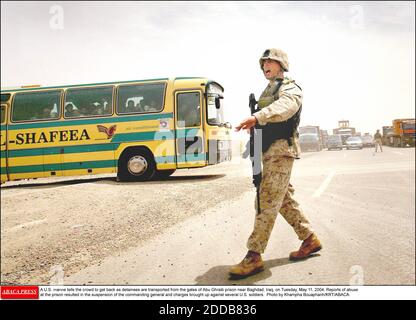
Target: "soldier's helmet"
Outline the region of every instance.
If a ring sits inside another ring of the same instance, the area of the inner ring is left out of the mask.
[[[287,55],[283,50],[274,48],[272,48],[264,51],[264,52],[259,60],[260,66],[263,71],[263,60],[268,59],[274,60],[279,62],[285,72],[289,71],[289,64]]]

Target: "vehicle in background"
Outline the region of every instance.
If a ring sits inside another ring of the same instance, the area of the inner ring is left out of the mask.
[[[393,126],[383,126],[382,129],[382,143],[383,145],[392,146],[393,144]]]
[[[373,137],[370,135],[365,135],[361,137],[363,145],[363,147],[374,147],[375,145]]]
[[[326,130],[320,130],[320,133],[322,141],[322,147],[325,148],[327,147],[328,137],[328,131]]]
[[[346,147],[347,144],[346,143],[347,139],[351,137],[353,133],[352,132],[350,129],[340,129],[342,130],[338,130],[338,134],[341,136],[342,142],[344,147]]]
[[[338,123],[339,127],[334,129],[333,130],[333,134],[340,134],[342,139],[343,145],[346,146],[346,140],[350,137],[356,135],[356,131],[354,127],[350,127],[349,120],[342,120],[338,121]]]
[[[165,179],[178,169],[203,167],[231,160],[232,151],[231,126],[224,118],[223,87],[215,81],[205,78],[189,77],[168,78],[71,85],[48,87],[33,86],[1,91],[0,126],[0,183],[24,179],[48,177],[89,175],[108,173],[116,173],[120,181],[143,181],[155,179]]]
[[[328,150],[336,149],[338,150],[342,150],[343,148],[342,140],[341,135],[337,134],[338,135],[330,135],[328,138],[327,142],[327,146]]]
[[[362,149],[363,147],[363,143],[361,137],[357,136],[350,136],[346,141],[346,146],[347,150],[354,149]]]
[[[316,142],[311,142],[312,140],[315,141],[317,138],[319,146],[319,150],[315,150],[317,151],[321,151],[323,147],[323,141],[320,128],[319,126],[303,126],[298,128],[299,135],[315,135],[316,139],[312,139],[310,136],[308,137],[303,138],[307,140],[304,141],[310,141],[307,143],[308,145],[312,143],[312,145],[316,144]],[[315,149],[315,147],[312,148]]]
[[[314,133],[304,133],[299,136],[299,141],[300,147],[302,152],[311,151],[321,151],[322,149],[321,142],[318,136]]]
[[[416,121],[413,117],[413,119],[397,119],[393,120],[393,127],[392,132],[390,136],[390,141],[392,142],[391,146],[396,147],[404,147],[408,146],[415,147],[415,136],[416,138],[415,127]]]

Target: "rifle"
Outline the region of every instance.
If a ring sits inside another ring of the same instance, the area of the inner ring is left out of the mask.
[[[262,178],[261,165],[261,156],[262,152],[261,145],[261,130],[257,126],[250,128],[250,139],[249,143],[250,157],[252,164],[252,171],[253,183],[256,188],[257,200],[257,213],[260,214],[260,196],[259,191]],[[252,115],[259,110],[255,108],[257,102],[253,93],[251,93],[249,97],[249,104],[251,115]]]

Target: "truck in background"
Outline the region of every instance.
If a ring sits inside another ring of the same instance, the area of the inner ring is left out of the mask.
[[[363,145],[363,147],[373,147],[375,146],[374,139],[369,133],[364,133],[361,137]]]
[[[415,129],[416,119],[412,118],[410,119],[394,119],[392,124],[392,132],[389,139],[393,142],[391,146],[396,147],[404,147],[408,146],[415,147],[415,140],[416,136]]]
[[[383,126],[382,129],[382,144],[388,146],[392,146],[393,144],[393,126]]]
[[[323,143],[322,138],[321,131],[319,126],[311,126],[307,125],[309,126],[303,126],[298,128],[299,136],[299,141],[301,149],[302,152],[309,151],[321,151],[323,148]]]
[[[326,130],[320,130],[321,140],[322,138],[322,144],[323,148],[327,148],[328,144],[328,131]]]
[[[338,134],[341,135],[342,143],[345,148],[346,146],[346,141],[349,137],[354,136],[356,135],[356,131],[355,128],[349,126],[349,120],[340,120],[342,121],[338,121],[339,127],[332,130],[334,135]]]

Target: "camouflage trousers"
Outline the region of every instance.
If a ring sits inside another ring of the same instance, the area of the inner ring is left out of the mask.
[[[377,152],[379,146],[381,152],[383,151],[382,148],[382,143],[381,139],[377,139],[374,141],[375,147],[375,152]]]
[[[290,183],[290,179],[294,158],[282,156],[278,154],[278,150],[273,149],[273,144],[263,156],[263,171],[259,194],[260,194],[260,214],[257,210],[257,197],[255,201],[256,214],[255,218],[254,229],[247,242],[248,249],[259,253],[263,253],[266,247],[276,219],[278,212],[280,212],[284,218],[293,228],[300,240],[305,240],[314,232],[305,216],[300,208],[298,203],[293,199],[294,189]]]

